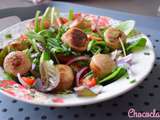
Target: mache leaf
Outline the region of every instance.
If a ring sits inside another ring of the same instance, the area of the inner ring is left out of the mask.
[[[4,65],[3,64],[4,59],[7,55],[9,52],[10,51],[8,46],[5,47],[5,48],[0,51],[0,66]]]
[[[142,33],[140,32],[136,29],[133,29],[127,36],[127,38],[131,38],[140,34]]]
[[[133,30],[135,25],[135,21],[133,20],[129,20],[121,22],[118,26],[115,27],[119,29],[122,31],[127,35]]]
[[[68,20],[71,21],[72,21],[74,17],[74,13],[73,9],[70,9],[69,11]]]
[[[60,15],[60,11],[57,9],[53,7],[51,11],[51,23],[52,25],[55,21]]]
[[[5,72],[4,73],[4,79],[7,80],[14,80],[15,78],[15,77]]]
[[[34,31],[37,32],[39,32],[40,28],[39,23],[39,17],[41,12],[39,10],[36,12],[35,19],[35,24],[34,22],[35,26]]]
[[[99,52],[108,53],[109,52],[109,48],[107,47],[105,42],[104,41],[100,41],[92,40],[88,43],[87,50],[88,52],[89,50],[92,54],[101,53]]]
[[[125,68],[119,67],[115,69],[112,73],[101,80],[100,79],[99,84],[105,85],[108,81],[115,80],[117,80],[126,74],[126,72],[127,72]]]
[[[45,26],[45,20],[50,20],[51,18],[51,12],[52,8],[50,7],[48,7],[45,11],[42,17],[41,22],[41,30],[44,30]]]
[[[130,44],[126,49],[126,50],[129,54],[129,52],[134,52],[144,49],[144,48],[146,45],[147,40],[144,38],[142,38],[138,40],[137,41]]]

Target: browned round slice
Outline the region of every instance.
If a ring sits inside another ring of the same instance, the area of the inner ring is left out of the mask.
[[[3,65],[4,67],[4,69],[6,72],[15,76],[18,74],[16,73],[20,73],[21,75],[27,73],[31,68],[31,62],[27,55],[23,52],[21,51],[15,51],[10,53],[5,57]]]
[[[71,88],[73,84],[74,79],[74,75],[72,69],[67,65],[59,64],[55,66],[58,68],[60,75],[60,80],[59,84],[54,90],[54,91],[59,92],[71,89]]]
[[[108,56],[110,55],[104,54],[97,54],[93,56],[90,63],[90,67],[96,77],[101,78],[108,74],[112,72],[112,71],[115,67],[116,65],[114,61],[115,60],[113,60]]]
[[[104,32],[104,36],[107,46],[108,46],[114,49],[120,48],[121,46],[120,39],[124,44],[126,42],[126,38],[127,38],[125,34],[123,33],[125,32],[123,32],[118,29],[110,27],[111,28],[109,28]]]
[[[18,39],[14,41],[9,44],[9,47],[15,50],[17,50],[21,51],[26,49],[29,48],[30,44],[26,39],[26,41]]]
[[[62,41],[74,50],[79,51],[85,51],[87,48],[88,42],[89,42],[87,38],[87,36],[84,32],[77,28],[71,28],[66,32],[64,33],[61,39],[62,39]]]

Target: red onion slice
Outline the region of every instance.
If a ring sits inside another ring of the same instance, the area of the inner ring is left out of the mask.
[[[86,67],[82,68],[78,73],[77,71],[76,78],[76,86],[80,86],[80,80],[87,70],[88,71],[89,71],[89,67]]]
[[[35,68],[36,66],[37,65],[33,63],[31,68],[32,72]]]
[[[121,67],[125,67],[123,68],[127,69],[127,71],[129,75],[130,76],[134,75],[134,71],[132,70],[133,60],[133,54],[130,54],[126,56],[121,58],[117,59],[117,66]]]
[[[70,60],[65,64],[69,65],[75,62],[80,61],[87,61],[88,60],[89,62],[90,58],[91,57],[85,56],[82,56],[74,58]]]
[[[52,62],[54,61],[49,60],[51,61],[45,61],[41,63],[40,64],[40,69],[41,79],[36,80],[39,81],[39,85],[38,83],[37,88],[39,87],[39,90],[43,92],[46,92],[51,91],[57,87],[59,85],[60,81],[60,74],[58,69],[54,66]]]
[[[133,62],[132,59],[133,61],[133,54],[130,54],[124,57],[122,57],[117,59],[117,65],[126,64],[126,63],[130,65],[131,66]]]

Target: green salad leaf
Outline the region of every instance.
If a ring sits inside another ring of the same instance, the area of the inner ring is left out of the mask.
[[[44,26],[45,28],[44,24],[45,20],[50,20],[51,18],[51,12],[52,8],[50,7],[48,7],[45,11],[42,17],[41,24],[41,30],[44,30]]]
[[[141,34],[142,33],[137,30],[137,29],[133,29],[127,36],[127,38],[131,38],[137,35]]]
[[[144,38],[142,38],[134,42],[127,46],[126,50],[129,54],[129,52],[134,52],[144,49],[144,48],[146,45],[147,40]]]
[[[66,32],[68,28],[64,26],[60,26],[62,27],[58,28],[56,36],[52,37],[53,38],[49,38],[48,37],[46,46],[51,52],[51,53],[55,54],[56,53],[63,53],[66,55],[72,54],[70,53],[72,52],[70,47],[69,47],[65,44],[63,44],[62,40],[61,42],[61,38],[64,32],[65,33]]]
[[[0,66],[4,65],[3,64],[4,59],[7,55],[9,52],[13,51],[15,50],[9,47],[11,46],[7,46],[3,48],[0,52]]]
[[[4,79],[7,80],[14,80],[15,78],[15,77],[5,72],[4,73]]]
[[[60,15],[60,11],[57,9],[53,7],[51,11],[51,23],[52,25],[55,21]]]
[[[43,30],[38,33],[39,35],[44,36],[42,37],[46,39],[55,37],[56,33],[56,28],[52,28],[54,27],[47,29]]]
[[[39,10],[36,12],[35,19],[35,29],[34,27],[35,32],[39,32],[40,30],[39,21],[39,17],[41,12]]]
[[[125,46],[121,39],[119,37],[119,39],[121,46],[124,56],[126,56],[126,51]]]
[[[92,33],[92,30],[88,28],[87,29],[83,29],[83,33],[84,31],[87,35],[88,34]]]
[[[72,21],[74,17],[74,11],[75,10],[71,9],[70,8],[68,17],[69,21]]]
[[[115,69],[112,73],[101,80],[100,79],[99,84],[105,85],[108,81],[115,80],[116,80],[120,78],[126,74],[127,73],[126,69],[122,68],[123,67],[119,67]]]
[[[7,39],[11,39],[12,38],[12,34],[6,34],[5,37]]]
[[[39,52],[39,50],[37,46],[37,42],[41,43],[44,47],[46,44],[44,37],[38,33],[34,32],[29,32],[25,34],[27,35],[29,39],[28,39],[31,44],[33,48],[36,52]]]
[[[109,52],[109,48],[107,47],[105,42],[104,41],[100,41],[92,40],[88,43],[87,50],[88,52],[89,50],[92,54],[96,54],[101,52],[108,53]]]
[[[25,34],[27,35],[29,39],[34,39],[38,41],[42,41],[40,42],[44,41],[44,37],[42,35],[35,32],[29,32]],[[40,31],[40,33],[41,33],[41,32]]]
[[[47,8],[44,13],[43,16],[44,17],[47,19],[51,19],[51,13],[52,7],[47,7]]]
[[[90,34],[96,37],[102,37],[97,33],[93,32],[91,29],[87,28],[88,29],[83,29],[83,32],[87,34]]]
[[[134,79],[129,81],[131,84],[136,82],[136,80]]]
[[[133,30],[135,25],[135,21],[131,20],[127,20],[127,21],[122,22],[117,26],[115,27],[121,30],[122,31],[127,35]]]
[[[44,51],[41,55],[40,59],[40,63],[44,62],[42,61],[46,61],[50,60],[50,56],[48,52]]]

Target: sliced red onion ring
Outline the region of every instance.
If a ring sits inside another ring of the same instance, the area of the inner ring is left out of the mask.
[[[89,67],[86,67],[82,68],[78,73],[77,71],[76,78],[76,86],[80,86],[80,80],[86,71],[89,71]]]
[[[88,60],[89,62],[90,58],[91,57],[85,56],[82,56],[74,58],[70,60],[65,64],[69,65],[75,62],[80,61],[87,61]]]
[[[42,92],[47,92],[53,89],[49,89],[51,88],[45,86],[43,82],[40,78],[37,78],[36,80],[36,84],[34,86],[35,89]]]
[[[36,43],[36,44],[38,48],[41,52],[45,50],[44,49],[43,47],[40,43]]]
[[[28,86],[22,79],[20,73],[19,74],[18,72],[17,77],[19,81],[23,86],[28,87]]]
[[[130,65],[131,67],[133,60],[132,62],[133,56],[133,54],[130,54],[124,57],[120,57],[122,58],[117,59],[117,65],[119,65],[126,64],[126,63]]]
[[[32,64],[31,70],[33,71],[35,69],[36,65],[34,64]]]
[[[134,73],[132,69],[133,61],[133,54],[130,54],[126,56],[118,59],[117,62],[117,66],[121,67],[125,67],[123,68],[127,69],[128,75],[129,73],[129,76],[133,75]]]
[[[56,83],[51,82],[53,81],[51,80],[47,81],[49,82],[52,83],[48,85],[50,86],[46,86],[44,82],[43,84],[43,81],[39,78],[36,79],[36,84],[34,86],[35,89],[42,92],[48,92],[53,90],[53,89],[57,87],[57,85],[55,86],[52,85]]]
[[[33,58],[37,57],[39,53],[33,53],[31,56],[31,58]]]

